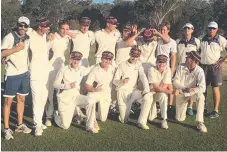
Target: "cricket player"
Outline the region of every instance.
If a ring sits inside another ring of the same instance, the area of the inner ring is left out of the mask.
[[[112,16],[108,16],[106,19],[106,25],[105,29],[100,30],[96,32],[95,33],[96,47],[97,49],[95,53],[96,64],[99,64],[97,63],[101,62],[102,52],[106,51],[107,50],[113,53],[114,56],[113,57],[115,60],[115,50],[117,41],[120,39],[121,35],[119,31],[116,28],[118,24],[118,22],[116,18]],[[115,66],[114,60],[112,64],[114,64]]]
[[[48,96],[48,103],[46,107],[46,120],[45,124],[46,126],[50,126],[52,125],[52,121],[54,110],[53,98],[54,92],[54,88],[53,84],[56,76],[58,72],[61,68],[65,66],[65,52],[68,51],[69,38],[71,38],[68,36],[69,28],[69,23],[66,21],[63,20],[59,22],[59,31],[53,34],[55,38],[51,41],[49,41],[49,47],[53,52],[53,56],[50,60],[49,62],[50,68],[49,78],[48,81],[49,86],[48,91],[49,91]]]
[[[68,129],[70,126],[74,113],[76,107],[85,108],[86,110],[87,121],[86,122],[86,130],[92,133],[98,133],[98,130],[94,127],[95,119],[95,105],[96,101],[93,98],[82,95],[81,95],[79,90],[80,88],[80,84],[83,76],[87,73],[84,67],[80,66],[80,64],[82,57],[82,53],[75,51],[70,54],[70,56],[71,64],[61,68],[54,82],[54,87],[58,89],[59,89],[57,96],[58,100],[58,111],[55,115],[55,121],[58,126],[64,129]]]
[[[143,128],[144,129],[148,129],[150,128],[146,125],[147,121],[147,118],[150,110],[149,105],[151,108],[151,102],[150,104],[151,98],[153,96],[149,96],[150,91],[147,78],[144,72],[143,65],[139,62],[139,58],[141,54],[140,50],[136,48],[132,48],[129,53],[130,57],[127,61],[122,62],[118,67],[114,77],[113,83],[117,86],[117,96],[120,115],[119,114],[119,119],[122,123],[126,123],[128,121],[130,113],[131,107],[134,101],[138,100],[143,98],[141,111],[138,122],[139,127]],[[139,90],[137,88],[137,82],[139,78],[142,83],[144,88],[143,92]]]
[[[80,25],[79,30],[70,30],[69,34],[72,34],[73,36],[72,40],[73,44],[73,48],[72,51],[78,51],[82,53],[83,55],[83,59],[81,61],[81,65],[85,67],[89,67],[89,61],[88,59],[90,51],[91,46],[95,43],[95,36],[93,32],[89,30],[90,25],[91,23],[91,19],[88,17],[84,16],[79,19],[79,23]]]
[[[5,36],[3,39],[1,47],[1,56],[5,63],[5,74],[4,91],[3,96],[5,100],[3,107],[3,112],[4,118],[3,116],[4,128],[4,136],[6,140],[14,139],[13,135],[13,131],[9,127],[9,121],[11,109],[11,105],[15,96],[17,100],[17,111],[18,121],[16,125],[15,132],[30,133],[32,130],[26,126],[23,122],[24,109],[25,103],[25,98],[29,93],[29,88],[30,90],[29,83],[30,75],[28,71],[28,57],[29,41],[29,37],[26,33],[30,24],[30,20],[25,16],[21,16],[17,22],[17,28],[13,31]]]
[[[185,64],[182,64],[178,66],[174,79],[173,83],[174,85],[177,89],[175,94],[176,96],[176,119],[179,121],[184,121],[186,118],[186,112],[188,103],[188,99],[193,99],[191,100],[196,101],[197,107],[197,112],[196,117],[197,127],[200,131],[201,132],[205,133],[207,132],[207,128],[204,124],[204,115],[203,117],[204,109],[204,102],[205,98],[203,94],[204,93],[206,88],[205,77],[203,69],[199,66],[197,65],[201,58],[198,52],[194,51],[192,51],[186,53],[186,60]]]
[[[208,33],[202,38],[200,47],[201,57],[201,65],[200,65],[203,69],[205,73],[207,89],[210,84],[211,84],[212,88],[214,105],[213,110],[210,114],[209,117],[211,118],[215,118],[219,117],[218,111],[219,109],[221,95],[220,92],[220,87],[222,84],[222,67],[225,62],[227,62],[227,57],[222,56],[222,52],[225,51],[226,43],[227,45],[227,40],[222,36],[218,34],[217,35],[218,29],[218,24],[213,21],[208,24]],[[207,111],[207,101],[206,103],[207,97],[207,90],[206,88],[205,95],[205,114]]]
[[[155,67],[151,67],[148,72],[148,81],[150,85],[150,89],[152,93],[153,91],[153,101],[155,101],[156,102],[152,102],[151,109],[149,117],[150,122],[151,121],[157,117],[156,101],[158,101],[160,106],[162,120],[161,123],[161,128],[166,129],[168,129],[167,118],[168,97],[169,94],[172,94],[172,90],[168,87],[171,83],[171,70],[168,65],[168,56],[162,54],[157,56],[156,66]]]
[[[48,86],[49,68],[50,70],[48,57],[49,53],[49,48],[46,35],[49,31],[51,23],[45,18],[41,18],[37,20],[37,26],[36,30],[32,31],[31,35],[30,36],[30,67],[30,80],[32,96],[33,108],[33,120],[35,124],[35,136],[41,136],[44,128],[42,124],[42,120],[44,109],[45,106],[47,101],[48,95]]]
[[[177,44],[177,58],[178,64],[180,64],[185,63],[186,59],[186,53],[194,50],[197,51],[199,51],[200,45],[200,40],[192,36],[192,34],[194,30],[194,26],[190,23],[186,23],[183,27],[183,32],[184,30],[183,37],[181,38],[176,40]],[[187,110],[187,114],[191,116],[195,115],[194,114],[193,109],[193,101],[191,100],[189,100],[189,105]],[[169,106],[172,106],[173,103],[169,103]]]
[[[111,101],[111,96],[112,82],[115,70],[115,66],[114,68],[111,64],[112,59],[114,58],[114,54],[112,52],[108,51],[105,51],[102,53],[101,62],[97,64],[93,67],[88,75],[88,78],[85,85],[88,91],[88,97],[94,98],[97,102],[98,100],[98,114],[97,119],[98,119],[104,122],[107,118]]]

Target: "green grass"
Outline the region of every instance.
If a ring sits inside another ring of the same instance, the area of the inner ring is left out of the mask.
[[[33,134],[14,133],[14,140],[6,141],[2,135],[1,142],[2,146],[1,150],[6,151],[15,151],[13,150],[22,151],[29,150],[50,151],[54,150],[63,151],[83,151],[89,150],[96,151],[101,150],[110,151],[114,150],[117,151],[121,150],[136,151],[165,151],[169,150],[180,151],[182,150],[187,151],[219,151],[227,150],[227,109],[226,111],[227,103],[227,84],[224,84],[221,89],[222,98],[220,108],[220,117],[216,119],[205,118],[205,123],[208,129],[208,134],[203,134],[197,131],[195,123],[195,117],[188,117],[183,123],[179,123],[173,120],[168,120],[169,130],[164,130],[160,128],[160,120],[156,119],[153,123],[147,123],[151,130],[141,130],[136,127],[136,122],[138,118],[138,114],[132,115],[129,124],[122,124],[117,121],[117,115],[110,115],[108,120],[105,122],[99,122],[101,129],[98,134],[92,134],[85,131],[83,125],[78,125],[73,122],[69,130],[64,130],[56,126],[55,124],[51,127],[44,131],[43,136],[39,137],[35,137]],[[31,126],[32,118],[32,104],[31,97],[28,97],[26,101],[25,122]],[[211,89],[209,86],[209,93],[208,97],[209,107],[208,111],[212,111],[213,106]],[[16,114],[11,112],[11,128],[16,124]],[[224,75],[226,81],[227,79],[227,69],[225,68]],[[16,111],[14,103],[11,111]],[[4,127],[2,123],[0,127]]]

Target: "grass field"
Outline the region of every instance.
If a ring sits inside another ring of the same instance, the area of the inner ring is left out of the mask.
[[[197,131],[195,123],[195,117],[187,117],[186,121],[179,123],[172,119],[168,120],[169,130],[164,130],[160,128],[160,120],[156,119],[154,122],[148,123],[150,130],[141,130],[136,127],[136,122],[138,118],[138,114],[135,114],[130,117],[130,123],[124,124],[119,123],[117,119],[117,115],[109,115],[109,119],[105,123],[99,122],[101,129],[98,134],[92,134],[85,131],[83,125],[72,124],[69,130],[65,130],[58,128],[55,124],[51,127],[44,131],[43,136],[39,137],[35,137],[33,134],[14,133],[14,140],[8,141],[4,140],[2,132],[1,145],[2,145],[1,150],[4,151],[52,151],[56,150],[61,151],[99,151],[103,150],[108,151],[117,151],[121,150],[134,151],[168,151],[172,150],[177,151],[222,151],[227,150],[227,109],[226,111],[227,103],[227,82],[221,88],[221,92],[222,96],[220,108],[220,117],[216,119],[205,118],[205,123],[208,129],[208,134],[203,134]],[[32,102],[29,96],[26,101],[25,122],[30,125],[32,121]],[[14,128],[17,116],[15,112],[11,112],[11,127]],[[213,106],[211,88],[209,88],[209,110],[211,113]],[[227,65],[224,66],[224,79],[227,80]],[[11,111],[16,111],[14,103]],[[0,127],[4,127],[2,123]]]

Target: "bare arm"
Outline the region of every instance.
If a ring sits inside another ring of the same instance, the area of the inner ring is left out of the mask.
[[[24,47],[25,47],[23,42],[19,42],[16,47],[15,47],[11,49],[2,49],[1,56],[2,57],[6,57],[10,55],[20,51],[24,49]]]

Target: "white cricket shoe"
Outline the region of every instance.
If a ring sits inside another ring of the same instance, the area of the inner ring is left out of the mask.
[[[52,123],[50,119],[47,119],[45,123],[45,126],[50,127],[52,126]]]
[[[149,129],[149,126],[145,124],[138,123],[138,127],[142,129],[147,130]]]
[[[13,131],[10,129],[4,129],[4,136],[6,140],[14,139],[13,135],[12,137]]]
[[[166,129],[168,129],[168,125],[166,120],[162,120],[161,123],[161,128]]]
[[[35,136],[42,136],[43,131],[42,127],[36,126],[35,131]]]
[[[201,122],[197,124],[197,129],[199,129],[199,131],[203,133],[207,133],[207,129],[205,125],[203,124],[205,123],[201,123]]]

